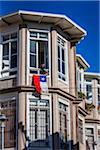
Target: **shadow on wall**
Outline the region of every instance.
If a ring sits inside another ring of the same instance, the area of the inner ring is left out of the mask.
[[[64,138],[61,138],[59,133],[57,132],[58,133],[54,133],[54,134],[47,137],[47,138],[43,140],[39,139],[41,140],[29,141],[28,148],[23,149],[26,150],[41,150],[39,149],[43,150],[47,150],[45,149],[50,150],[48,149],[53,150],[79,150],[79,143],[77,143],[74,145],[73,146],[73,141],[71,140],[72,141],[67,141],[67,138],[65,142],[63,139]]]

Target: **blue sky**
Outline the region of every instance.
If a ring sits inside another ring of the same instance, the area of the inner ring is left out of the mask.
[[[80,53],[86,60],[90,65],[90,69],[87,71],[96,72],[100,72],[100,56],[99,37],[100,33],[99,26],[99,5],[100,5],[99,1],[20,1],[16,2],[12,1],[0,1],[0,15],[4,15],[18,10],[28,10],[42,12],[47,12],[54,13],[63,14],[69,17],[74,21],[77,23],[87,31],[87,35],[84,40],[81,41],[80,44],[77,45],[77,53]]]

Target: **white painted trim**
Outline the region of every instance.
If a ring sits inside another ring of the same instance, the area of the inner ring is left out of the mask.
[[[2,36],[0,31],[0,79],[2,77],[1,73],[2,69]]]
[[[27,94],[27,102],[26,100],[27,104],[26,102],[27,108],[26,113],[27,111],[26,117],[27,115],[26,122],[27,133],[27,137],[31,136],[30,135],[30,122],[29,117],[30,109],[29,111],[30,105],[30,100],[29,102],[30,97],[28,93]]]
[[[94,76],[98,78],[100,78],[100,73],[87,72],[84,72],[85,76],[90,76],[90,77]]]
[[[62,73],[62,63],[61,62],[62,62],[61,57],[60,57],[60,68],[61,68],[61,70],[60,70],[61,72],[58,71],[58,66],[57,66],[58,75],[60,74],[61,75],[61,77],[64,77],[65,78],[65,81],[63,81],[65,83],[69,85],[69,71],[68,71],[68,41],[65,38],[63,38],[64,37],[57,33],[57,38],[60,37],[60,39],[62,39],[65,42],[65,45],[64,46],[61,46],[61,44],[58,44],[58,39],[56,39],[57,40],[57,62],[58,62],[58,45],[59,45],[60,48],[60,56],[62,56],[62,51],[61,50],[62,47],[63,47],[64,50],[65,61],[64,62],[65,63],[65,74]],[[63,80],[58,77],[58,79]],[[67,50],[66,50],[66,47],[67,47]],[[60,46],[61,46],[61,47]]]
[[[76,54],[76,57],[81,59],[83,62],[87,67],[88,69],[90,66],[87,62],[82,56],[81,54]]]
[[[50,31],[49,30],[45,30],[41,29],[43,30],[39,29],[29,29],[29,33],[31,31],[35,32],[44,33],[49,33]]]
[[[30,64],[30,38],[29,40],[30,34],[29,30],[27,30],[27,85],[29,85],[29,73],[30,75],[29,71],[30,72],[29,68]]]
[[[3,43],[1,44],[0,44],[1,45],[8,43],[9,43],[9,68],[7,70],[2,70],[2,67],[1,70],[0,77],[1,79],[9,77],[11,75],[8,75],[4,77],[2,77],[1,73],[2,73],[6,72],[4,73],[8,72],[9,73],[11,71],[17,71],[16,77],[17,76],[18,78],[18,43],[19,45],[18,38],[19,34],[17,28],[16,30],[5,32],[7,31],[5,31],[1,33],[0,34],[0,43]],[[11,66],[10,61],[11,63],[11,42],[14,42],[12,41],[17,41],[17,51],[16,56],[17,54],[17,67],[13,68],[10,68]],[[14,34],[12,33],[17,33],[17,38],[13,39],[10,38],[10,39],[6,41],[2,41],[2,36],[9,35],[11,38],[11,34]],[[2,47],[0,46],[1,50],[1,55],[0,59],[1,61],[0,60],[1,64],[1,68],[2,66],[2,57],[3,45]]]
[[[87,34],[86,31],[73,21],[71,19],[64,15],[59,14],[45,13],[41,12],[37,12],[29,11],[20,10],[16,13],[22,14],[26,14],[35,15],[44,16],[53,17],[57,17],[61,19],[63,18],[67,20],[66,21],[70,22],[71,24],[80,30],[86,35]],[[8,15],[11,16],[12,16],[12,14]],[[15,14],[14,12],[13,16]],[[4,15],[3,19],[5,17]],[[6,17],[8,17],[7,15]]]
[[[30,95],[27,93],[27,117],[26,121],[27,127],[26,126],[27,130],[27,136],[31,137],[30,136],[30,119],[29,115],[30,111],[29,108],[30,110],[30,99],[34,99],[37,100],[35,99],[39,100],[37,97]],[[47,95],[41,95],[41,99],[48,100],[49,100],[49,104],[50,114],[50,125],[49,123],[50,131],[50,136],[52,133],[52,106],[51,108],[52,104],[51,95],[49,94]],[[52,143],[49,143],[51,148],[52,144]],[[50,141],[49,140],[49,142],[50,142]]]

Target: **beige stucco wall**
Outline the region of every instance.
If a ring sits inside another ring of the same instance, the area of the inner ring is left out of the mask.
[[[68,58],[69,62],[69,86],[70,94],[74,95],[75,97],[76,93],[76,58],[75,53],[76,55],[76,50],[75,46],[70,46]]]

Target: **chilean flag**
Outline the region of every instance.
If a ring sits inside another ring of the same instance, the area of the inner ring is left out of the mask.
[[[48,92],[48,88],[47,84],[46,75],[33,75],[33,84],[36,88],[37,93],[41,94],[43,92]]]

